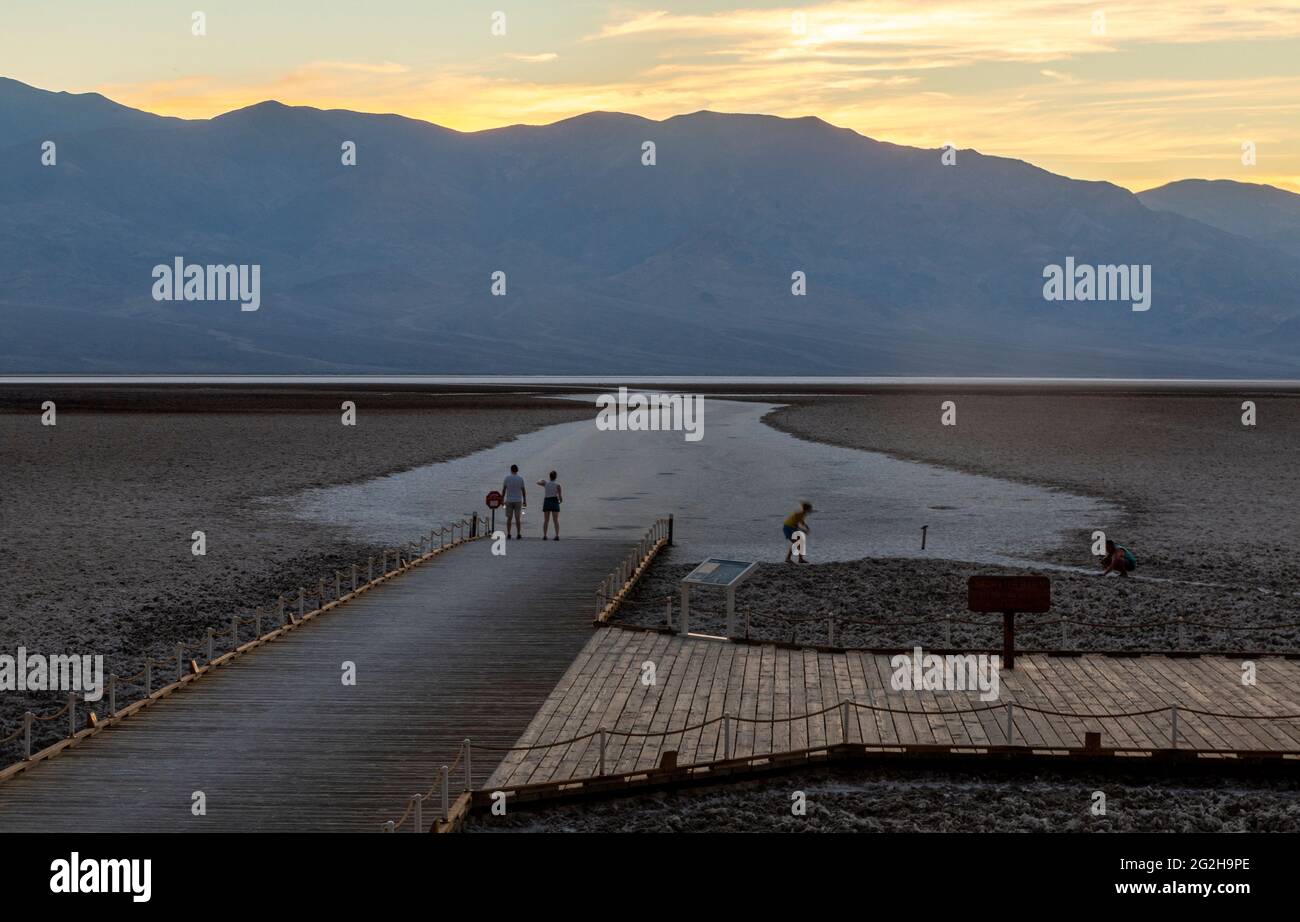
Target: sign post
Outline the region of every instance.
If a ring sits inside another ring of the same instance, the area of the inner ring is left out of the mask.
[[[971,612],[984,613],[1002,612],[1003,618],[1003,667],[1014,670],[1015,644],[1015,616],[1016,612],[1041,613],[1049,611],[1051,604],[1051,584],[1049,578],[1036,576],[971,576],[968,581],[968,608]]]
[[[488,493],[485,498],[485,504],[491,511],[491,523],[490,527],[492,535],[496,532],[495,525],[495,511],[502,503],[502,496],[500,492],[495,490]]]
[[[689,614],[690,592],[692,586],[719,588],[725,590],[726,608],[725,635],[729,638],[735,636],[735,588],[757,568],[756,562],[709,558],[684,577],[681,582],[681,615],[679,633],[685,635],[689,633]]]

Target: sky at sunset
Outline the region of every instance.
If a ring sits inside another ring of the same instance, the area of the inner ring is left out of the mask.
[[[923,147],[955,146],[1020,158],[1071,177],[1112,181],[1136,191],[1181,178],[1222,178],[1267,183],[1300,192],[1300,0],[1258,4],[1181,0],[1087,4],[1033,0],[897,0],[803,4],[709,0],[503,0],[446,2],[379,0],[365,2],[76,0],[70,2],[6,3],[0,9],[0,74],[46,89],[102,93],[122,103],[161,114],[203,118],[272,98],[289,104],[403,114],[461,130],[553,121],[595,109],[629,112],[657,119],[701,109],[818,117],[881,140]],[[207,35],[191,34],[194,10],[205,12]],[[1242,164],[1242,144],[1254,143],[1256,165]],[[496,11],[505,13],[505,35],[491,32]]]

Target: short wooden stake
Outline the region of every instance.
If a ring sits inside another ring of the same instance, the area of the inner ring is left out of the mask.
[[[1003,667],[1009,670],[1014,669],[1015,647],[1015,611],[1003,611]]]

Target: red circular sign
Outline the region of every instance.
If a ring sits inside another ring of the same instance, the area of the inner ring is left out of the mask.
[[[485,500],[486,506],[490,509],[494,509],[499,508],[502,504],[502,494],[498,491],[491,491],[486,496]]]

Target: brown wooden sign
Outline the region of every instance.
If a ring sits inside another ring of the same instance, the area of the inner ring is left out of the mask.
[[[1049,578],[1037,576],[971,576],[968,581],[968,609],[973,612],[987,613],[998,612],[1022,612],[1039,613],[1049,611],[1051,606],[1051,584]]]

